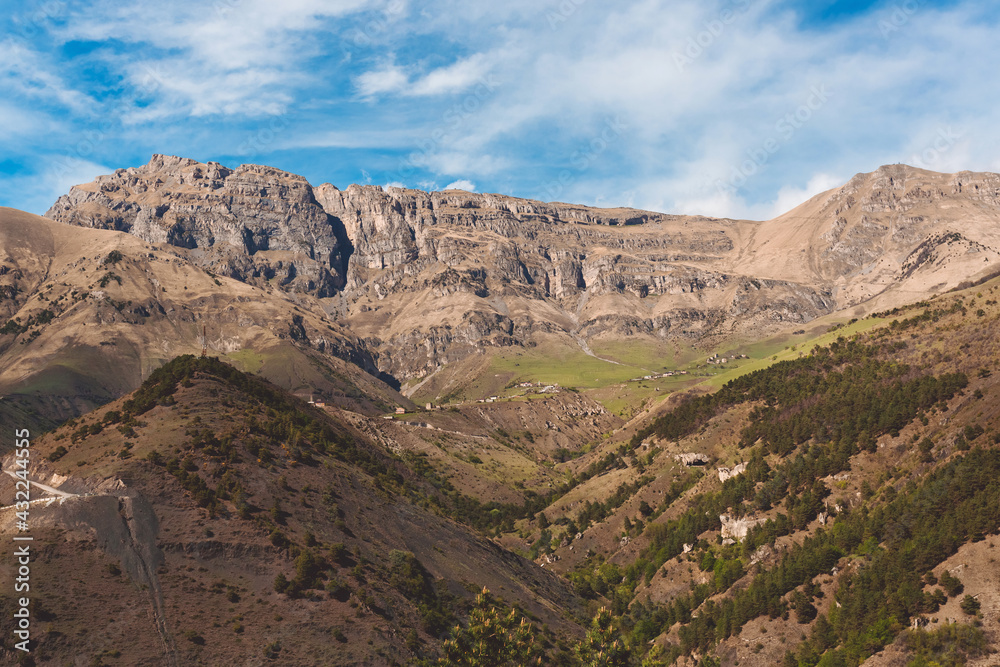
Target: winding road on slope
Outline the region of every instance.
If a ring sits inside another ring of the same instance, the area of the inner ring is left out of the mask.
[[[57,498],[61,503],[70,498],[82,497],[78,494],[72,494],[29,479],[29,488],[37,488],[50,494],[55,497],[43,498],[33,498],[30,502],[51,502]],[[18,481],[23,481],[14,470],[4,470],[3,472]],[[14,505],[0,507],[0,509],[5,509],[8,507],[14,507]]]

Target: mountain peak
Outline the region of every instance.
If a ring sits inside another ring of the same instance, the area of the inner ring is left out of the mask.
[[[190,158],[161,154],[153,154],[150,160],[147,164],[139,168],[147,171],[168,169],[177,167],[195,166],[201,164],[197,161]]]

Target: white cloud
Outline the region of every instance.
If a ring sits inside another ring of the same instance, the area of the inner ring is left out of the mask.
[[[141,121],[179,114],[264,115],[280,113],[292,103],[291,91],[299,90],[312,76],[304,61],[325,52],[325,21],[360,11],[372,4],[374,0],[285,0],[279,4],[264,0],[215,0],[211,3],[144,1],[118,5],[106,4],[81,8],[56,35],[63,40],[118,41],[141,47],[145,58],[137,65],[133,54],[104,54],[108,66],[124,73],[128,82],[139,94],[153,100],[152,109]]]
[[[115,3],[93,0],[75,6],[53,35],[56,48],[49,56],[0,49],[0,89],[14,92],[0,104],[0,112],[52,153],[108,116],[127,122],[121,137],[147,148],[170,143],[224,156],[247,154],[235,145],[264,127],[268,118],[296,116],[253,157],[293,171],[348,162],[337,178],[368,168],[374,182],[441,183],[466,179],[481,188],[533,197],[738,217],[767,217],[852,174],[887,163],[908,162],[934,170],[997,169],[999,88],[985,84],[981,72],[1000,69],[996,10],[963,0],[939,8],[922,2],[897,31],[883,35],[878,25],[894,8],[882,6],[831,22],[803,24],[800,14],[816,12],[802,0],[624,0],[620,3],[428,0],[420,4],[398,0],[228,0]],[[59,67],[57,49],[69,40],[104,44]],[[797,119],[815,86],[826,87],[829,98]],[[112,76],[100,83],[74,73],[106,70]],[[4,151],[19,140],[7,127],[0,131]],[[942,145],[940,131],[960,127],[961,136]],[[119,150],[105,139],[98,162]],[[33,124],[23,111],[37,107],[41,119]],[[127,90],[117,98],[107,90],[121,85]],[[745,166],[768,145],[766,158]],[[608,122],[622,127],[609,136]]]
[[[34,133],[43,130],[51,131],[52,126],[48,124],[49,119],[41,117],[39,113],[5,101],[0,101],[0,140],[4,140]]]
[[[409,145],[420,136],[420,132],[413,128],[379,128],[356,130],[338,130],[322,131],[317,128],[311,128],[308,134],[289,138],[278,145],[279,149],[310,148],[376,149],[400,148]]]
[[[68,193],[72,186],[92,182],[98,175],[114,173],[114,169],[85,159],[69,156],[53,156],[51,160],[42,173],[42,181],[45,187],[53,195],[52,201],[64,194]]]
[[[500,157],[490,154],[478,153],[474,150],[458,150],[436,151],[432,150],[413,156],[412,160],[424,165],[436,174],[447,175],[463,174],[472,172],[485,175],[494,175],[501,174],[513,167],[513,161],[506,157]]]
[[[39,164],[35,173],[9,177],[0,177],[0,189],[7,192],[16,191],[19,197],[17,208],[40,215],[49,209],[59,197],[67,193],[72,186],[90,182],[99,175],[112,173],[115,169],[84,159],[68,155],[51,155]]]
[[[764,218],[772,218],[787,212],[807,201],[816,195],[826,191],[844,185],[846,178],[840,174],[836,176],[824,173],[820,173],[813,176],[804,187],[786,186],[781,188],[775,201],[763,210]]]
[[[461,190],[469,192],[476,192],[476,185],[472,181],[465,179],[460,179],[449,184],[444,187],[443,190]]]
[[[355,79],[355,86],[359,94],[366,99],[382,94],[399,92],[408,85],[409,80],[403,69],[393,65],[388,65],[376,70],[369,71],[362,74]]]
[[[628,201],[662,210],[762,218],[793,206],[838,178],[888,162],[905,161],[931,146],[938,126],[965,121],[970,138],[937,152],[933,165],[937,169],[991,168],[1000,131],[985,121],[1000,100],[1000,91],[984,86],[976,71],[957,64],[981,60],[984,67],[1000,66],[1000,53],[991,48],[995,21],[969,2],[941,10],[923,5],[889,41],[878,34],[879,11],[804,30],[790,3],[641,0],[608,7],[585,3],[551,25],[544,19],[548,10],[531,3],[514,3],[501,8],[464,7],[454,2],[438,3],[423,16],[446,35],[472,51],[462,62],[474,63],[478,54],[500,86],[447,128],[450,134],[419,155],[431,175],[463,175],[481,182],[504,173],[542,174],[528,196],[545,196],[545,184],[566,170],[570,177],[559,198],[614,203]],[[604,123],[615,116],[628,128],[592,161],[575,159],[593,143],[601,146]],[[719,188],[766,146],[777,147],[730,188]],[[714,35],[709,26],[732,7],[741,8]],[[679,67],[676,57],[695,42],[694,58]],[[394,89],[401,97],[414,92],[419,78]],[[421,68],[421,62],[398,60],[397,68]],[[813,94],[818,88],[828,92],[818,104]],[[429,29],[416,23],[411,29],[424,35]]]
[[[395,94],[417,97],[435,96],[462,91],[483,79],[489,69],[486,54],[477,54],[468,58],[459,60],[450,65],[434,69],[423,75],[411,79],[405,69],[392,63],[382,65],[377,68],[365,72],[355,77],[355,87],[361,97],[367,99],[382,95]]]
[[[94,110],[96,105],[89,96],[76,90],[58,74],[58,66],[42,54],[30,48],[23,43],[8,39],[0,43],[0,87],[5,91],[5,97],[12,97],[16,94],[28,99],[48,105],[54,103],[77,113],[87,113]]]
[[[407,92],[411,95],[421,96],[436,95],[464,90],[481,79],[486,73],[488,68],[484,54],[478,54],[471,57],[457,62],[449,66],[439,68],[430,72],[413,83]]]
[[[642,207],[654,210],[667,211],[688,215],[703,215],[711,217],[741,219],[750,219],[746,202],[734,194],[721,192],[707,193],[699,197],[683,199],[670,206],[664,202]]]

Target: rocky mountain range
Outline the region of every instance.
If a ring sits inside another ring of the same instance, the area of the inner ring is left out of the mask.
[[[583,392],[540,393],[397,415],[372,415],[360,401],[313,405],[214,356],[179,355],[148,374],[136,391],[31,439],[32,643],[35,664],[276,664],[455,665],[463,662],[439,659],[448,640],[490,628],[471,599],[484,586],[495,593],[493,607],[533,637],[544,664],[589,665],[587,647],[617,645],[615,665],[632,667],[843,664],[900,667],[930,663],[991,667],[1000,643],[1000,573],[995,556],[1000,518],[1000,374],[993,331],[1000,316],[998,278],[858,322],[759,360],[758,370],[724,367],[720,392],[710,392],[712,377],[690,392],[667,393],[659,410],[625,423]],[[5,453],[0,495],[14,497],[17,462]],[[0,541],[0,571],[13,580],[16,542]],[[14,504],[0,507],[0,535],[15,535],[18,519]],[[55,321],[98,315],[88,297]],[[10,639],[0,641],[0,656],[12,663],[19,655]],[[53,334],[35,321],[32,345]],[[129,334],[109,318],[103,323],[121,340]],[[0,619],[4,637],[12,637],[15,618]],[[117,233],[75,230],[79,234],[118,238]]]
[[[944,291],[1000,260],[1000,177],[994,174],[939,174],[896,164],[856,176],[845,186],[819,195],[786,214],[765,222],[670,215],[630,209],[601,209],[457,191],[428,193],[391,187],[311,185],[302,178],[267,166],[245,165],[232,170],[215,163],[157,155],[145,166],[121,170],[73,188],[45,214],[53,220],[79,226],[125,231],[150,243],[165,243],[191,250],[190,260],[216,274],[317,299],[323,311],[363,340],[379,369],[405,384],[414,384],[444,365],[485,351],[534,345],[547,340],[589,351],[588,342],[623,339],[650,345],[673,339],[704,345],[771,332],[843,310],[857,316],[912,300],[913,295]]]

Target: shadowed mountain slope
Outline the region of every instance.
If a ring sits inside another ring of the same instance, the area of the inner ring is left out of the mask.
[[[532,616],[553,637],[574,637],[581,606],[565,581],[443,516],[452,502],[425,479],[331,413],[307,405],[272,384],[217,361],[185,355],[154,371],[137,392],[33,442],[32,480],[55,489],[35,485],[34,498],[57,498],[31,505],[34,615],[40,622],[34,635],[38,661],[106,660],[126,664],[264,664],[269,658],[283,664],[400,664],[437,651],[438,637],[465,613],[469,599],[485,585]],[[0,525],[4,533],[14,530],[14,508],[4,507]],[[10,542],[5,540],[2,568],[11,566]],[[3,474],[4,497],[12,496],[13,479]]]
[[[186,249],[147,243],[129,234],[70,226],[9,209],[0,209],[0,396],[0,407],[40,425],[80,414],[138,387],[150,372],[178,354],[199,351],[203,345],[215,354],[224,354],[240,366],[272,378],[290,390],[351,405],[366,413],[408,401],[370,373],[379,373],[363,342],[307,303],[300,305],[283,292],[259,288],[205,271],[192,262]]]

